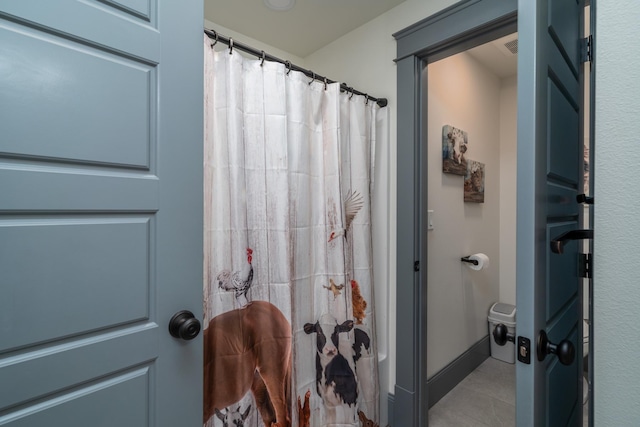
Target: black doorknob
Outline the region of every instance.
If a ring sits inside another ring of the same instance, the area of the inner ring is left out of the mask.
[[[508,333],[508,328],[503,324],[501,323],[496,325],[493,332],[493,336],[495,341],[497,345],[501,346],[505,345],[507,341],[514,342],[515,344],[515,335]]]
[[[575,358],[575,349],[573,343],[568,340],[562,340],[558,345],[550,342],[545,331],[541,330],[538,337],[537,350],[537,356],[539,361],[543,361],[547,354],[555,354],[563,365],[571,365]]]
[[[198,319],[196,319],[193,313],[187,310],[183,310],[176,313],[171,319],[169,323],[169,332],[173,337],[185,340],[190,340],[195,338],[201,330],[201,325]]]

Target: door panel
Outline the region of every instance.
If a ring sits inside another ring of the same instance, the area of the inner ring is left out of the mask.
[[[147,0],[122,0],[118,1],[112,0],[101,0],[105,3],[110,4],[117,8],[120,8],[125,11],[130,13],[135,16],[148,20],[150,19],[151,7],[151,3]]]
[[[548,356],[546,360],[546,384],[547,426],[554,426],[575,425],[570,423],[576,411],[582,413],[582,396],[580,368],[578,363],[566,366],[560,363],[557,358]],[[569,307],[561,312],[560,316],[555,321],[550,323],[547,330],[550,342],[557,343],[566,338],[574,344],[582,345],[574,320],[581,313],[578,299],[572,299]],[[557,390],[563,391],[559,394]]]
[[[567,64],[577,78],[580,65],[580,44],[576,42],[576,34],[580,34],[580,22],[576,19],[567,19],[567,17],[577,17],[583,12],[584,6],[581,1],[568,1],[548,0],[548,6],[549,10],[548,19],[548,31],[558,50],[565,58]]]
[[[51,398],[43,403],[31,406],[23,411],[17,411],[2,420],[12,427],[55,426],[146,426],[150,425],[147,404],[150,398],[149,383],[151,379],[149,367],[142,367],[126,374],[118,375],[97,381],[88,385],[84,385]]]
[[[6,28],[0,28],[0,37],[3,41],[3,57],[7,62],[3,65],[11,71],[12,86],[4,90],[2,111],[9,134],[21,136],[4,142],[3,149],[6,153],[20,156],[54,158],[67,162],[86,162],[132,166],[148,170],[150,155],[150,131],[154,127],[150,119],[155,117],[155,79],[156,68],[139,61],[132,61],[112,52],[106,52],[95,46],[85,46],[60,36],[43,36],[39,30],[26,29],[20,24],[6,24]],[[45,146],[41,141],[49,141]]]
[[[3,327],[7,332],[25,330],[29,334],[7,333],[0,342],[0,351],[7,351],[97,330],[149,319],[149,238],[150,230],[148,218],[97,218],[89,219],[69,217],[63,219],[57,218],[5,220],[0,222],[0,240],[12,243],[11,247],[4,247],[0,255],[0,268],[7,283],[14,284],[11,294],[0,302],[0,313],[20,312],[20,316],[2,316]],[[64,311],[60,306],[56,301],[64,301]]]
[[[6,387],[0,388],[0,401],[4,407],[11,407],[35,398],[43,398],[69,386],[91,378],[97,378],[105,372],[118,372],[135,365],[141,360],[152,361],[158,352],[156,325],[146,324],[139,326],[128,327],[73,340],[62,340],[54,345],[35,347],[26,358],[21,355],[3,358],[0,367],[0,381],[4,384],[11,384],[19,381],[30,386],[12,388]],[[126,351],[114,352],[107,357],[100,357],[114,348],[126,349]],[[94,364],[95,361],[100,361],[101,365]]]
[[[557,358],[551,358],[548,363],[546,378],[547,387],[546,391],[547,399],[547,421],[545,425],[550,426],[581,425],[581,421],[579,424],[572,424],[578,421],[577,415],[574,413],[581,410],[581,401],[582,395],[578,391],[578,386],[567,387],[567,383],[575,385],[576,369],[562,365]],[[577,333],[569,334],[569,340],[574,342],[577,337]],[[555,394],[554,390],[559,389],[566,389],[562,394]],[[578,403],[578,395],[581,399]]]
[[[168,6],[159,2],[163,0],[148,0],[150,14],[142,17],[132,17],[130,11],[115,8],[116,2],[107,3],[94,0],[83,1],[75,0],[58,0],[51,2],[36,0],[36,2],[2,2],[3,27],[9,25],[5,21],[20,23],[24,28],[34,28],[42,30],[42,36],[47,38],[49,34],[73,40],[79,48],[86,45],[101,48],[110,53],[119,54],[124,58],[132,58],[148,64],[158,64],[163,46],[160,42],[163,32],[159,32],[158,19],[175,19],[167,14]],[[188,28],[187,14],[191,10],[183,12],[175,11],[173,15],[185,13],[182,23]],[[164,12],[158,9],[159,3],[164,5]],[[197,1],[197,7],[203,2]],[[200,13],[195,11],[195,5],[192,13]],[[201,22],[198,28],[203,28]]]
[[[567,231],[580,228],[581,209],[575,198],[582,189],[582,109],[580,41],[583,25],[583,0],[520,0],[519,4],[518,123],[517,288],[517,335],[531,339],[531,364],[517,363],[517,426],[551,426],[582,425],[582,283],[578,276],[578,241],[565,244],[563,255],[551,252],[550,241]],[[571,342],[575,351],[575,359],[568,365],[563,365],[555,355],[549,354],[540,362],[537,356],[537,340],[543,330],[551,343],[558,344],[565,339]]]
[[[548,94],[549,106],[549,134],[548,138],[549,164],[548,177],[562,180],[572,189],[576,188],[580,176],[578,163],[574,160],[581,155],[578,144],[567,144],[566,141],[579,141],[579,130],[580,118],[576,110],[577,106],[573,100],[569,101],[568,97],[564,95],[553,80],[549,79],[549,90]],[[576,208],[577,204],[571,203],[567,208]]]
[[[549,216],[554,217],[576,217],[579,213],[579,206],[574,203],[578,194],[576,189],[562,185],[560,185],[550,182],[547,186],[547,192],[548,196],[547,201],[547,211]]]
[[[202,402],[202,349],[200,337],[188,343],[171,338],[167,326],[172,314],[185,308],[200,317],[202,304],[202,2],[143,1],[37,0],[26,2],[3,2],[0,11],[0,257],[0,426],[201,426]]]
[[[578,244],[574,241],[566,244],[563,255],[559,255],[551,252],[550,247],[547,251],[548,276],[546,280],[546,320],[549,322],[558,315],[560,310],[573,301],[577,296],[578,289],[575,284],[578,267]],[[553,223],[548,225],[547,238],[549,242],[554,237],[579,227],[576,221],[567,223]]]
[[[2,159],[0,170],[0,189],[3,193],[1,209],[8,212],[13,211],[47,212],[45,211],[116,212],[128,211],[139,212],[156,212],[159,207],[159,179],[156,175],[144,174],[133,171],[123,172],[119,170],[111,170],[100,168],[89,169],[71,164],[63,165],[47,162],[32,162],[30,158],[16,159],[14,155],[8,155]],[[23,197],[27,194],[37,194],[39,197]]]

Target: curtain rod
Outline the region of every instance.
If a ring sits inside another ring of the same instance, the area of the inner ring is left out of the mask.
[[[204,31],[209,38],[214,39],[213,47],[217,41],[229,46],[230,50],[235,48],[265,60],[282,63],[290,70],[298,71],[303,73],[308,77],[324,83],[335,83],[336,81],[327,78],[312,71],[291,63],[290,61],[286,61],[257,49],[236,41],[232,38],[223,36],[214,30],[210,30],[205,28]],[[363,96],[370,100],[375,102],[381,107],[385,107],[388,103],[386,98],[376,98],[348,86],[344,83],[340,83],[340,87],[341,91]]]

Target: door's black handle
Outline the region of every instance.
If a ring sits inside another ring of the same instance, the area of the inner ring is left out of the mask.
[[[515,334],[508,333],[508,328],[504,324],[500,323],[495,326],[493,332],[493,336],[495,341],[497,345],[501,346],[505,345],[507,341],[515,343]]]
[[[537,350],[537,356],[539,361],[543,361],[547,354],[556,354],[561,364],[566,365],[571,365],[575,358],[575,349],[573,343],[567,339],[563,340],[558,344],[551,343],[548,339],[545,331],[541,330],[538,335]]]
[[[552,252],[559,254],[563,254],[563,249],[567,242],[573,240],[589,239],[593,239],[593,229],[578,229],[576,230],[571,230],[562,234],[551,240],[550,244]]]
[[[171,319],[169,323],[169,332],[173,337],[188,340],[194,339],[199,333],[201,329],[201,325],[198,319],[196,319],[193,313],[187,310],[183,310],[176,313]]]
[[[590,205],[594,204],[594,197],[590,197],[585,195],[586,194],[580,194],[576,196],[576,199],[578,203],[582,203]]]

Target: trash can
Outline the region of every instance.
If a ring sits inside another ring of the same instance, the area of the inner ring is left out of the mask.
[[[509,363],[515,363],[515,342],[507,341],[504,346],[501,346],[496,343],[493,334],[495,326],[501,323],[506,326],[509,334],[513,334],[515,337],[516,323],[516,308],[514,305],[497,302],[491,306],[488,317],[488,321],[490,341],[491,356],[499,360]]]

